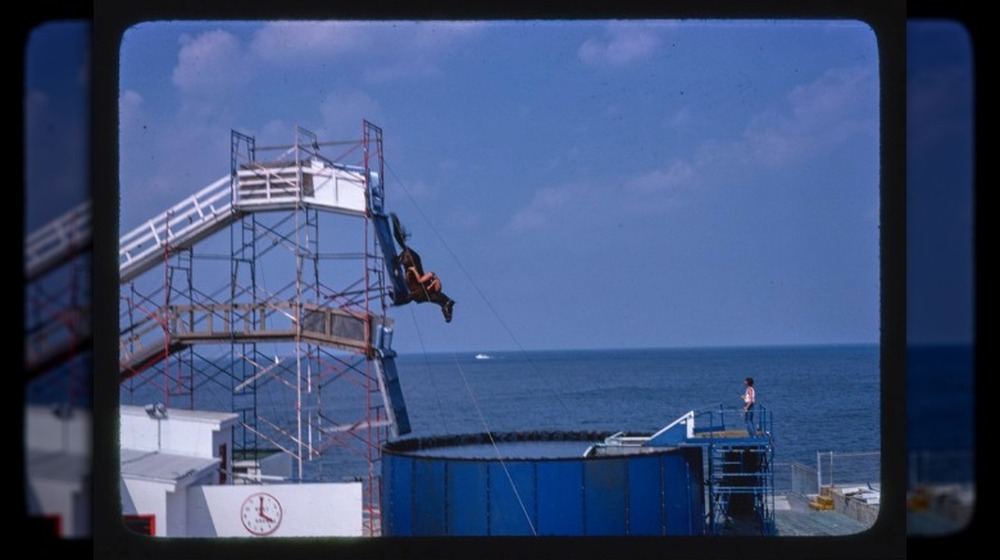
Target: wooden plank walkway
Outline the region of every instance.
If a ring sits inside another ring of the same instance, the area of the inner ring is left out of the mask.
[[[820,511],[809,509],[806,499],[790,496],[783,502],[781,498],[776,498],[775,517],[776,528],[779,536],[831,536],[856,534],[867,530],[869,526],[842,513],[834,511]]]

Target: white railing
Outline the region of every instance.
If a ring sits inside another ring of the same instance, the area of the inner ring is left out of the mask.
[[[31,279],[40,274],[48,267],[58,263],[73,249],[82,247],[90,241],[91,233],[91,202],[87,200],[70,211],[27,236],[24,244],[25,272],[27,278]]]
[[[230,176],[221,178],[139,227],[122,236],[119,245],[119,260],[121,281],[127,281],[147,268],[160,254],[165,243],[169,242],[175,246],[181,246],[212,230],[228,222],[233,214],[230,191]]]

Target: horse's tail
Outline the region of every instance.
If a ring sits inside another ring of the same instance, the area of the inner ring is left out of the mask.
[[[389,213],[392,220],[394,237],[401,248],[405,250],[407,247],[406,243],[407,233],[401,224],[398,217],[395,213]]]

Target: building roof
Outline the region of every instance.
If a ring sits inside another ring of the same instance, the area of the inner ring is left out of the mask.
[[[91,457],[85,455],[69,453],[61,451],[41,451],[28,449],[26,460],[27,477],[31,480],[48,480],[79,483],[89,477],[91,472]]]
[[[167,409],[167,419],[174,419],[186,421],[191,421],[212,423],[221,425],[227,423],[236,421],[239,417],[238,413],[196,410],[174,409]],[[120,405],[120,414],[124,415],[147,416],[146,408],[142,406]]]
[[[131,449],[120,449],[121,478],[179,484],[183,486],[198,479],[207,471],[213,470],[220,464],[220,460],[216,458],[195,457],[150,451],[143,451]]]

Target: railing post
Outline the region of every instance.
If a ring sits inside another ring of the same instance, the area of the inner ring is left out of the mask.
[[[833,457],[833,451],[829,451],[830,473],[830,484],[831,490],[834,486],[834,480]]]
[[[817,476],[817,493],[819,493],[821,489],[822,485],[822,481],[821,456],[821,452],[817,451],[816,454],[816,458],[817,470],[816,468]]]

